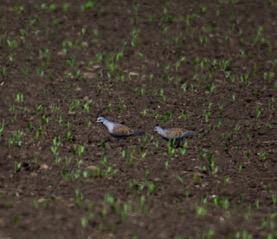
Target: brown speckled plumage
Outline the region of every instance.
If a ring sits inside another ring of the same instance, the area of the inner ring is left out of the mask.
[[[97,122],[102,123],[107,129],[110,134],[115,137],[126,137],[138,135],[142,135],[144,133],[140,131],[136,131],[122,124],[112,122],[103,117],[98,117],[97,120]]]
[[[184,130],[180,128],[172,128],[164,129],[159,126],[156,126],[154,129],[159,135],[168,140],[180,140],[186,137],[190,137],[195,135],[195,133],[194,131]]]
[[[135,134],[135,131],[124,125],[120,124],[115,124],[113,129],[111,133],[113,136],[122,137],[126,137],[131,136]]]

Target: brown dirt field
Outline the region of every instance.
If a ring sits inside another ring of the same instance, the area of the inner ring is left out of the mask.
[[[222,0],[200,1],[187,0],[95,1],[17,1],[1,0],[0,6],[0,239],[29,238],[94,238],[172,238],[176,239],[189,238],[233,238],[240,239],[263,238],[270,239],[277,238],[277,123],[276,119],[277,5],[276,0]],[[183,141],[181,147],[173,147],[152,130],[157,123],[165,127],[180,127],[196,131],[198,136]],[[109,135],[104,127],[95,122],[99,115],[145,132],[145,136],[116,139]]]

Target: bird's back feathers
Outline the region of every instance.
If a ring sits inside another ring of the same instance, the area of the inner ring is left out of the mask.
[[[114,124],[114,126],[110,132],[113,136],[118,136],[118,137],[122,136],[123,137],[134,135],[135,131],[126,126],[121,124]]]
[[[180,140],[186,137],[191,137],[195,135],[195,132],[193,131],[185,131],[180,128],[175,128],[163,129],[160,127],[158,127],[157,132],[160,135],[164,138],[168,140]]]
[[[108,131],[112,136],[117,137],[124,137],[135,136],[139,136],[143,134],[143,132],[141,131],[136,131],[122,124],[112,122],[103,117],[98,117],[97,123],[98,122],[103,123],[106,127]]]

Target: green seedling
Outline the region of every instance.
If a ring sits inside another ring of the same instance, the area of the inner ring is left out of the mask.
[[[122,113],[127,109],[127,107],[123,100],[121,98],[120,101],[118,103],[116,108],[117,112],[121,114]]]
[[[260,204],[261,204],[259,199],[255,200],[255,207],[258,211],[260,208]]]
[[[182,112],[180,116],[178,116],[178,120],[179,119],[186,121],[189,119],[189,115],[188,112]]]
[[[52,154],[56,157],[59,155],[59,147],[61,146],[61,142],[60,137],[54,137],[52,141],[52,145],[50,146],[50,150]]]
[[[164,101],[166,101],[166,97],[164,93],[164,90],[162,89],[160,89],[158,94],[160,98]]]
[[[240,82],[246,86],[249,86],[251,83],[250,72],[247,72],[241,75],[240,76]]]
[[[91,10],[94,8],[95,4],[93,1],[89,1],[82,3],[81,6],[80,5],[82,11],[86,11]]]
[[[25,10],[24,6],[20,5],[14,5],[16,6],[12,6],[10,10],[15,13],[18,14],[20,14],[24,12]]]
[[[277,203],[277,193],[272,193],[271,197],[272,201],[272,202],[275,206]]]
[[[200,45],[205,45],[209,42],[209,38],[205,35],[203,36],[199,36],[199,41]]]
[[[86,101],[83,105],[82,107],[84,112],[89,113],[91,109],[91,102],[90,101]]]
[[[102,164],[104,168],[105,169],[101,170],[103,178],[104,177],[112,177],[116,175],[118,171],[118,170],[113,167],[108,161],[108,158],[105,156],[104,155],[100,161],[101,165]]]
[[[167,155],[170,159],[171,158],[175,155],[176,150],[174,146],[175,142],[171,141],[170,140],[167,144]]]
[[[70,7],[70,4],[68,3],[63,3],[62,7],[62,11],[65,13],[67,13]]]
[[[213,199],[213,203],[218,206],[221,207],[226,210],[227,209],[229,209],[230,205],[230,203],[228,199],[229,198],[222,198],[218,196],[215,196]]]
[[[113,212],[114,212],[118,215],[119,215],[122,220],[126,220],[127,219],[130,212],[132,208],[130,203],[128,202],[121,202],[121,201],[116,199],[111,193],[107,193],[105,196],[104,200],[106,204],[110,206]]]
[[[197,206],[196,209],[196,213],[197,217],[202,217],[206,216],[208,211],[206,207],[202,206]]]
[[[206,165],[201,168],[205,171],[207,170],[209,171],[213,174],[216,174],[218,171],[218,167],[215,162],[214,154],[211,152],[207,150],[202,150],[200,153],[200,159],[204,161],[205,163],[206,161]],[[206,166],[207,164],[207,168]]]
[[[146,92],[145,88],[143,87],[138,87],[140,88],[136,87],[135,90],[135,91],[137,94],[137,95],[141,96],[145,96]]]
[[[131,44],[132,48],[136,48],[138,45],[138,41],[140,30],[136,28],[134,28],[131,32]]]
[[[76,66],[77,63],[76,62],[75,58],[69,58],[67,59],[66,60],[66,64],[67,66],[72,68]]]
[[[211,110],[213,103],[210,102],[208,105],[208,109],[204,111],[204,118],[206,123],[208,123],[210,121],[212,114]]]
[[[39,128],[35,128],[35,139],[39,139],[42,135],[43,134],[43,130],[41,126],[37,127]]]
[[[267,40],[264,36],[264,27],[262,26],[258,26],[257,30],[256,35],[253,42],[255,43],[253,44],[258,44],[258,43],[262,44],[267,43]]]
[[[43,105],[42,104],[38,104],[35,108],[35,110],[37,114],[41,114],[44,113],[45,110]]]
[[[47,64],[50,62],[51,57],[51,53],[48,48],[42,48],[44,49],[40,49],[39,52],[39,58]]]
[[[275,74],[275,72],[271,71],[269,72],[264,72],[264,79],[270,81],[274,80]]]
[[[275,212],[273,213],[271,213],[265,217],[264,218],[262,222],[262,228],[264,228],[272,232],[276,232],[277,226],[277,213]]]
[[[140,114],[142,117],[146,117],[149,113],[149,110],[147,109],[143,109],[140,113]]]
[[[81,216],[80,223],[81,227],[84,229],[88,227],[89,223],[89,219],[85,216],[83,216],[82,218]]]
[[[175,64],[175,71],[177,72],[184,62],[186,62],[186,60],[187,60],[185,56],[182,56]]]
[[[156,190],[156,186],[154,182],[146,180],[144,181],[140,181],[142,182],[135,180],[133,181],[129,184],[129,186],[130,188],[135,190],[141,193],[145,192],[146,190],[147,194],[153,194]]]
[[[75,99],[70,103],[69,108],[69,113],[74,113],[81,108],[81,103],[79,99]]]
[[[41,124],[43,125],[47,125],[49,122],[49,117],[45,115],[42,115],[41,118]]]
[[[138,159],[142,160],[145,160],[147,153],[145,150],[141,150],[140,153],[140,158]]]
[[[252,233],[251,235],[248,231],[245,230],[243,230],[235,233],[235,237],[233,238],[238,239],[253,239]]]
[[[188,147],[188,142],[186,141],[185,140],[182,146],[183,147],[180,147],[179,151],[182,156],[186,155],[188,151],[189,145]]]
[[[258,152],[257,155],[258,155],[258,159],[261,161],[266,161],[268,157],[268,156],[266,152]]]
[[[170,159],[166,159],[164,163],[165,168],[167,171],[170,167],[171,160]]]
[[[84,196],[82,192],[81,193],[80,189],[75,189],[74,194],[74,202],[77,207],[80,207],[82,202],[83,202],[84,198]]]
[[[58,105],[52,104],[51,103],[50,108],[52,113],[60,113],[61,111],[61,109]]]
[[[19,103],[23,103],[24,99],[24,97],[23,93],[17,93],[15,98],[15,102]]]
[[[165,112],[165,113],[161,115],[156,115],[158,116],[158,120],[162,122],[162,123],[166,123],[172,120],[173,116],[174,115],[170,112]]]
[[[64,135],[66,141],[71,142],[73,141],[73,135],[71,131],[69,130],[65,133],[65,137]]]
[[[1,66],[0,69],[0,76],[4,78],[5,77],[8,75],[7,70],[8,69],[4,66]]]
[[[36,70],[37,75],[40,77],[44,77],[45,75],[45,71],[42,67],[38,67]]]
[[[16,49],[18,46],[18,44],[16,40],[14,39],[7,39],[6,41],[9,48],[12,49]]]
[[[22,163],[20,162],[15,161],[15,172],[17,173],[21,171],[22,169]]]
[[[257,106],[255,111],[256,113],[256,119],[259,119],[262,115],[262,108],[259,106]]]
[[[4,131],[5,125],[5,124],[3,120],[0,125],[0,140],[2,136]]]
[[[10,137],[9,135],[8,144],[10,146],[18,146],[18,147],[22,146],[23,140],[22,142],[23,138],[23,134],[24,135],[23,131],[19,130],[16,131],[11,133]]]
[[[201,238],[204,239],[210,239],[214,238],[215,234],[215,233],[214,229],[210,228],[205,232],[203,233]]]
[[[84,155],[85,151],[85,147],[84,145],[76,144],[77,145],[73,145],[73,152],[76,156],[81,157]]]
[[[175,18],[174,16],[170,15],[167,7],[164,7],[163,10],[163,14],[161,19],[162,23],[166,24],[170,24],[174,22]]]

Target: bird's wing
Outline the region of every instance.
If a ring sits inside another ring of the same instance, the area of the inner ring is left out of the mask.
[[[182,137],[184,132],[183,131],[182,129],[178,128],[170,128],[172,129],[167,129],[166,132],[166,137],[169,139],[174,139]]]
[[[115,124],[111,133],[113,134],[111,135],[118,136],[129,136],[134,134],[134,131],[128,127],[124,125],[120,124]]]

